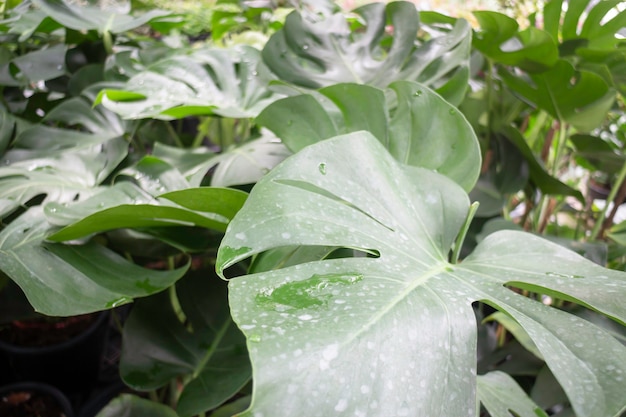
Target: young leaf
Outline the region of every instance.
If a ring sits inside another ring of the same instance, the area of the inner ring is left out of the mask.
[[[525,233],[506,231],[491,234],[461,264],[449,264],[449,251],[467,215],[469,200],[462,188],[444,176],[425,169],[398,164],[376,138],[363,131],[311,145],[279,165],[256,185],[244,206],[231,223],[217,255],[217,271],[223,275],[226,268],[259,252],[286,246],[334,246],[360,249],[380,256],[328,259],[233,279],[229,285],[232,316],[247,337],[255,384],[251,408],[241,416],[301,414],[313,417],[333,415],[440,416],[474,416],[476,409],[476,322],[471,303],[480,300],[507,314],[527,332],[567,393],[578,415],[582,417],[617,416],[626,405],[626,348],[604,330],[581,319],[521,295],[507,286],[548,294],[586,306],[625,324],[626,307],[621,300],[626,292],[626,274],[604,269],[557,245]]]

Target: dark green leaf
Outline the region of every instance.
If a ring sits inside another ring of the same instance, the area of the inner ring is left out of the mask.
[[[122,257],[102,246],[93,242],[83,245],[64,245],[43,242],[50,228],[45,218],[41,207],[34,207],[12,222],[0,234],[0,269],[14,280],[23,290],[32,306],[41,313],[53,316],[67,316],[107,309],[131,302],[134,298],[147,296],[163,290],[171,285],[184,274],[190,264],[171,271],[157,271],[143,268],[127,261]]]
[[[548,33],[533,27],[518,32],[519,26],[515,20],[501,13],[490,11],[475,11],[474,15],[480,24],[481,30],[477,32],[473,40],[473,45],[484,54],[496,62],[506,65],[515,66],[529,72],[541,72],[547,70],[557,62],[558,56],[558,51],[556,43]]]
[[[30,84],[53,79],[61,76],[65,74],[65,55],[67,50],[67,46],[61,44],[38,50],[18,57],[6,64],[0,66],[0,85],[9,86],[26,86]]]
[[[603,122],[607,112],[611,107],[615,98],[615,93],[600,76],[588,71],[576,71],[570,62],[560,59],[550,70],[537,74],[530,74],[528,78],[515,76],[510,72],[503,70],[499,73],[509,87],[534,106],[547,112],[556,119],[569,123],[581,131],[589,131],[596,127]]]
[[[567,195],[574,196],[581,201],[585,200],[579,190],[573,189],[556,178],[551,176],[539,162],[528,145],[525,139],[518,130],[510,127],[502,129],[502,134],[510,141],[514,144],[525,159],[528,164],[530,178],[534,183],[543,193],[553,195]]]
[[[138,301],[124,327],[124,342],[120,368],[121,374],[127,384],[139,389],[154,389],[169,383],[172,378],[183,376],[187,378],[177,405],[177,412],[182,417],[190,417],[219,406],[238,391],[250,379],[250,368],[243,336],[231,320],[227,306],[226,285],[215,276],[207,279],[207,271],[199,270],[190,273],[177,284],[176,290],[182,309],[190,324],[191,331],[180,322],[172,307],[169,294],[164,293]]]
[[[122,394],[114,399],[98,413],[96,417],[179,417],[175,411],[165,405],[130,394]]]
[[[610,144],[599,137],[588,135],[573,135],[569,138],[576,150],[575,155],[584,159],[596,170],[612,174],[618,174],[622,168],[626,159],[623,154],[618,153]]]
[[[152,204],[122,204],[93,213],[49,236],[49,240],[58,242],[72,240],[96,233],[122,228],[142,228],[172,226],[197,226],[219,231],[225,231],[227,224],[245,199],[245,193],[237,190],[222,188],[201,188],[197,189],[189,189],[167,194],[159,201],[160,205]],[[193,208],[175,205],[166,202],[178,200]],[[65,210],[57,205],[50,208],[56,212]],[[83,204],[89,211],[93,204],[89,203],[87,207]],[[70,205],[69,210],[76,211]]]

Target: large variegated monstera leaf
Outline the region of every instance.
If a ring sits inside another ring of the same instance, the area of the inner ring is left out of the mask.
[[[601,328],[565,312],[530,299],[509,287],[550,294],[604,313],[623,324],[626,320],[626,274],[604,269],[563,248],[527,233],[504,231],[489,235],[463,263],[449,263],[450,249],[466,219],[470,204],[467,194],[455,182],[433,171],[399,164],[371,134],[358,131],[309,146],[282,163],[259,182],[228,229],[218,254],[217,266],[220,273],[238,261],[270,249],[290,246],[355,248],[370,256],[318,260],[230,280],[230,302],[233,318],[246,335],[253,369],[254,389],[251,407],[241,416],[442,416],[473,416],[477,415],[476,322],[471,303],[482,301],[507,314],[527,332],[568,395],[578,416],[595,417],[617,416],[626,406],[626,348]],[[490,410],[493,416],[508,416],[507,408],[497,404]],[[525,410],[508,407],[519,415],[528,415],[528,400],[520,401]]]

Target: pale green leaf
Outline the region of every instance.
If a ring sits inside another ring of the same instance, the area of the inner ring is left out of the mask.
[[[478,397],[489,413],[491,417],[511,417],[513,411],[515,416],[520,417],[547,417],[546,413],[532,401],[515,380],[505,373],[499,371],[495,371],[487,374],[478,376]]]
[[[318,93],[288,97],[270,105],[257,117],[257,122],[273,131],[292,151],[296,152],[309,145],[340,134],[365,130],[375,136],[400,163],[434,170],[451,178],[467,190],[472,189],[479,175],[480,161],[480,148],[475,133],[466,119],[458,110],[430,89],[416,82],[396,81],[385,90],[369,86],[354,84],[339,84],[320,89]]]
[[[596,310],[623,324],[626,320],[626,275],[622,272],[605,269],[553,243],[522,232],[502,231],[490,235],[460,264],[449,263],[449,251],[468,213],[469,201],[464,190],[444,176],[425,169],[401,165],[392,158],[378,140],[364,131],[312,144],[278,166],[258,183],[240,212],[230,224],[217,256],[218,272],[240,261],[270,249],[292,246],[329,246],[359,249],[375,255],[314,261],[233,279],[229,284],[232,316],[247,337],[253,369],[254,385],[252,405],[242,416],[289,414],[313,416],[344,415],[403,416],[474,416],[476,411],[476,361],[477,325],[471,304],[479,300],[511,316],[527,333],[569,397],[579,417],[617,416],[626,406],[626,348],[607,331],[577,317],[521,295],[508,286],[555,296]]]

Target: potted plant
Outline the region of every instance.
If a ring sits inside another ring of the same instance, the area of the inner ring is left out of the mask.
[[[614,338],[622,338],[625,313],[618,300],[624,293],[624,273],[603,267],[607,258],[619,265],[620,255],[610,255],[600,230],[604,218],[587,217],[573,226],[561,223],[585,200],[566,170],[575,161],[569,144],[571,132],[588,132],[602,123],[614,102],[620,43],[615,36],[624,13],[617,10],[613,23],[593,30],[615,4],[592,5],[587,1],[563,11],[562,2],[553,0],[543,9],[544,27],[536,22],[520,32],[516,22],[494,11],[475,14],[480,28],[473,32],[465,20],[417,10],[410,3],[371,4],[346,14],[335,7],[312,3],[275,22],[264,48],[208,44],[179,49],[123,31],[97,26],[108,58],[96,71],[100,82],[48,110],[42,123],[27,127],[9,106],[2,114],[10,122],[8,164],[0,172],[7,181],[10,213],[0,234],[1,268],[23,288],[34,307],[48,314],[70,315],[136,303],[123,331],[122,379],[135,389],[151,392],[152,400],[122,395],[101,414],[188,416],[206,413],[251,415],[479,415],[483,409],[493,416],[576,412],[577,416],[618,416],[623,410],[625,348]],[[72,30],[85,29],[63,16],[83,10],[38,0],[41,10]],[[52,181],[43,202],[16,190],[25,178]],[[603,264],[598,265],[536,235],[559,234],[560,242]],[[196,135],[180,135],[183,118],[195,118]],[[60,149],[38,140],[52,126]],[[46,278],[46,268],[70,272],[61,279]],[[540,397],[549,385],[562,387],[547,398]],[[586,19],[579,34],[571,24]]]
[[[31,311],[24,316],[3,318],[0,328],[0,366],[3,383],[14,383],[20,381],[33,381],[44,382],[60,389],[69,394],[83,394],[92,388],[98,376],[103,352],[106,346],[110,315],[106,312],[61,318],[39,315]],[[13,303],[26,300],[20,290],[13,284],[8,284],[8,288],[4,288],[1,295],[2,300],[11,299]],[[16,312],[15,306],[11,306],[11,314]]]
[[[29,416],[54,417],[73,417],[74,415],[72,407],[68,398],[60,391],[56,388],[47,384],[31,382],[24,382],[16,384],[7,385],[0,387],[0,415],[24,417]]]

